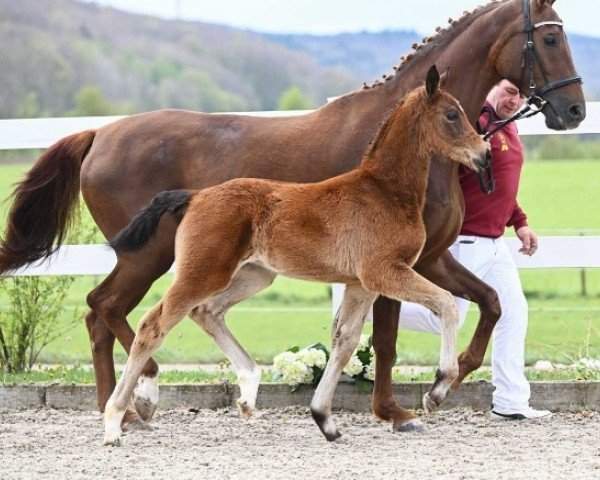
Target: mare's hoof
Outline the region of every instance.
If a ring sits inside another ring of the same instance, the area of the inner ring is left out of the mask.
[[[247,401],[244,401],[240,399],[236,400],[237,407],[241,415],[247,420],[248,420],[252,417],[254,409],[249,405]]]
[[[122,429],[129,432],[134,431],[151,431],[155,429],[152,426],[140,418],[139,417],[132,420],[122,425]]]
[[[149,399],[141,397],[136,397],[134,405],[137,412],[143,421],[147,422],[151,420],[155,412],[157,407],[157,403],[152,403]]]
[[[393,427],[393,432],[402,432],[427,433],[426,429],[422,422],[418,419],[413,419],[401,424],[395,425]]]
[[[429,394],[430,393],[425,393],[422,400],[423,404],[423,407],[426,412],[427,413],[431,413],[437,409],[438,408],[438,404],[433,400]]]

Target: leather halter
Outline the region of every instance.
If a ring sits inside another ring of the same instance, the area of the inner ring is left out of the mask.
[[[542,26],[555,25],[563,27],[563,21],[548,21],[531,24],[531,13],[530,0],[523,0],[524,24],[526,39],[523,49],[522,77],[527,66],[529,73],[529,97],[525,105],[518,111],[510,117],[499,122],[494,122],[494,128],[486,133],[482,139],[487,140],[497,131],[509,123],[522,118],[527,118],[541,112],[546,103],[543,97],[550,91],[575,83],[582,83],[581,76],[568,77],[549,83],[544,65],[535,48],[533,37],[533,32]],[[478,175],[481,188],[483,192],[489,195],[495,191],[495,183],[490,160],[483,170]],[[545,84],[538,89],[535,80],[534,71],[536,62],[543,77]]]

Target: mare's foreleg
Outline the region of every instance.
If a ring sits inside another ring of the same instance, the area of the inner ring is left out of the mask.
[[[393,429],[400,432],[409,431],[423,431],[423,426],[418,416],[411,412],[398,406],[395,401],[392,389],[392,370],[396,356],[396,343],[401,303],[395,300],[380,296],[373,305],[373,345],[376,357],[376,371],[372,401],[372,408],[375,415],[383,420],[393,422]]]
[[[438,287],[407,266],[398,266],[394,267],[371,268],[362,274],[363,285],[370,290],[379,292],[388,297],[401,301],[405,301],[422,304],[440,318],[442,335],[441,340],[440,365],[436,375],[436,379],[429,393],[425,394],[423,399],[425,409],[430,412],[439,406],[446,396],[451,385],[458,375],[458,363],[456,359],[456,334],[458,322],[458,311],[453,296],[448,292]]]
[[[445,251],[435,263],[426,265],[419,270],[424,276],[440,287],[451,292],[455,296],[476,302],[480,311],[480,317],[472,338],[466,350],[458,356],[459,368],[459,375],[452,387],[456,390],[468,374],[481,366],[491,336],[494,328],[501,315],[501,308],[496,291],[458,262],[449,251]]]
[[[332,353],[315,393],[311,402],[311,411],[313,418],[328,441],[333,441],[341,436],[331,417],[331,407],[334,394],[343,369],[347,364],[359,341],[365,317],[377,295],[364,289],[359,285],[347,285],[338,314],[333,337]]]
[[[190,316],[215,342],[228,358],[237,377],[240,390],[240,396],[237,400],[238,411],[248,420],[254,411],[261,374],[260,368],[237,341],[225,323],[225,315],[232,306],[269,286],[276,276],[273,272],[249,263],[237,272],[228,288],[212,297],[204,304],[192,310]]]

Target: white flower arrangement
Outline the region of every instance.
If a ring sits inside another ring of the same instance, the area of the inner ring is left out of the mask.
[[[297,386],[302,383],[311,384],[316,384],[321,377],[325,368],[329,355],[327,349],[321,344],[314,344],[302,349],[298,347],[294,347],[275,356],[273,360],[273,367],[274,379]]]
[[[361,335],[359,343],[357,347],[353,353],[347,366],[343,369],[343,373],[354,379],[356,385],[362,390],[371,391],[373,386],[373,382],[375,378],[375,359],[374,350],[372,346],[372,337],[365,335]]]
[[[294,347],[275,356],[273,360],[274,380],[292,384],[296,388],[301,384],[317,384],[323,373],[330,354],[323,344],[314,344],[302,349]],[[353,379],[359,388],[370,391],[375,377],[375,359],[371,336],[361,335],[359,343],[348,363],[343,370],[344,374]]]

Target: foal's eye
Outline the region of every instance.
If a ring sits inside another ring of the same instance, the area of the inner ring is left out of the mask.
[[[556,46],[557,42],[556,37],[552,36],[544,36],[543,39],[544,44],[547,46]]]
[[[459,118],[458,112],[456,111],[450,111],[445,114],[445,115],[448,121],[449,121],[453,122],[458,120]]]

